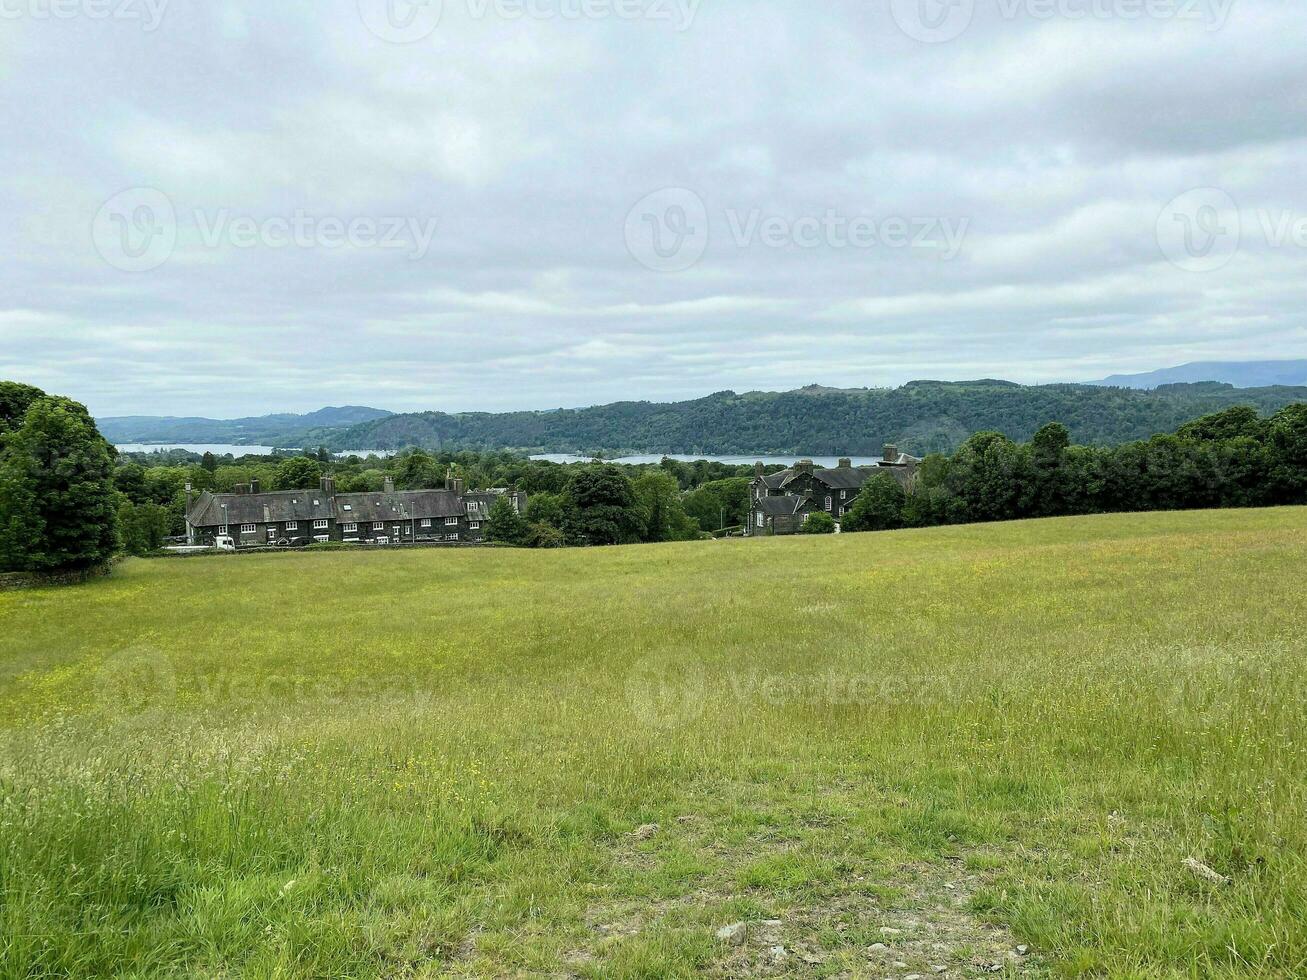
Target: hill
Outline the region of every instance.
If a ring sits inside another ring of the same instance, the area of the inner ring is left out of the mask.
[[[680,403],[625,402],[583,409],[534,412],[445,414],[435,412],[393,415],[323,437],[330,448],[524,449],[541,452],[613,452],[733,454],[877,454],[888,441],[916,454],[952,450],[974,432],[993,429],[1023,441],[1050,419],[1068,424],[1076,443],[1113,444],[1171,431],[1188,420],[1237,404],[1253,405],[1264,413],[1307,399],[1307,387],[1238,390],[1226,385],[1171,385],[1153,392],[1081,385],[1024,386],[1004,381],[987,380],[959,383],[920,381],[895,389],[842,390],[816,387],[786,393],[726,391]]]
[[[0,594],[0,861],[4,882],[0,971],[4,976],[907,976],[977,976],[994,964],[1007,975],[1301,977],[1307,964],[1307,754],[1301,570],[1307,559],[1307,508],[1098,517],[845,536],[545,552],[495,550],[313,553],[127,562],[113,577],[79,588]],[[1225,877],[1211,882],[1184,865],[1189,858]],[[715,937],[736,922],[738,943]]]
[[[1307,386],[1307,359],[1235,362],[1198,362],[1134,375],[1115,375],[1093,384],[1142,389],[1154,389],[1163,385],[1182,383],[1215,382],[1230,384],[1237,388],[1255,388],[1273,386]]]
[[[385,418],[392,414],[383,410],[357,406],[327,407],[305,415],[281,414],[225,420],[202,418],[138,416],[100,418],[95,421],[102,434],[112,443],[220,443],[240,445],[270,444],[297,448],[312,445],[315,435]]]

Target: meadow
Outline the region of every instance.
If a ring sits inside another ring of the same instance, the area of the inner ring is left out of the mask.
[[[816,538],[710,542],[548,552],[501,550],[342,552],[128,561],[111,578],[79,587],[0,594],[0,977],[937,976],[1290,977],[1307,974],[1307,508],[1092,517]]]

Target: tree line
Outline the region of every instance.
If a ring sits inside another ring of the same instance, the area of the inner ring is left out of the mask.
[[[921,465],[910,493],[891,477],[881,474],[866,483],[843,520],[842,531],[858,531],[1118,512],[1271,506],[1307,503],[1307,404],[1294,404],[1265,419],[1249,406],[1235,406],[1182,425],[1174,433],[1112,447],[1073,446],[1067,426],[1056,422],[1043,425],[1029,442],[1018,443],[997,432],[982,432],[969,437],[955,454],[928,456]]]
[[[790,392],[723,392],[679,403],[628,402],[574,410],[453,414],[434,412],[396,415],[321,434],[321,441],[344,450],[360,446],[389,450],[416,445],[433,450],[514,448],[534,452],[610,452],[799,455],[870,455],[889,442],[917,455],[955,451],[973,432],[1002,431],[1017,440],[1029,440],[1043,423],[1056,419],[1067,425],[1075,442],[1088,445],[1111,445],[1172,431],[1190,419],[1238,405],[1249,405],[1266,414],[1307,398],[1307,387],[1241,389],[1215,382],[1167,385],[1151,391],[1068,384],[1032,386],[990,380],[969,382],[918,381],[893,389],[839,390],[814,386]]]

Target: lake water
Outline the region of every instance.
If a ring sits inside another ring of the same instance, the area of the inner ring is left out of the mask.
[[[237,457],[245,455],[271,455],[276,451],[274,447],[250,445],[206,444],[120,444],[115,447],[122,453],[146,453],[182,450],[201,455],[207,452],[219,457],[226,455]],[[382,457],[393,455],[393,451],[377,450],[351,450],[332,454],[338,457],[376,455]]]
[[[751,465],[759,460],[766,465],[778,465],[789,466],[801,459],[812,459],[817,468],[835,468],[841,457],[831,456],[807,456],[739,455],[729,456],[707,455],[658,454],[654,455],[634,455],[605,461],[628,465],[657,464],[664,458],[685,462],[704,460],[731,465]],[[593,457],[565,454],[542,454],[530,458],[559,463],[588,463]],[[875,466],[880,460],[880,456],[856,457],[851,457],[854,466]]]

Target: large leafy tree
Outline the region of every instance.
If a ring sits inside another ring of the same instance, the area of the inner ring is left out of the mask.
[[[682,505],[679,484],[675,477],[661,470],[651,470],[643,473],[632,482],[632,491],[635,499],[641,539],[647,542],[658,542],[692,540],[699,537],[699,528],[686,514]]]
[[[288,459],[278,465],[275,476],[275,488],[281,490],[304,489],[313,489],[319,485],[322,474],[321,464],[316,460],[301,456]]]
[[[100,434],[83,405],[62,397],[44,397],[34,400],[25,411],[21,424],[3,435],[0,450],[0,563],[9,570],[54,571],[90,568],[108,560],[117,548],[117,507],[120,499],[113,485],[113,450]]]
[[[636,542],[640,535],[640,523],[635,506],[636,501],[631,482],[619,467],[612,464],[583,467],[569,479],[566,493],[569,503],[565,529],[570,539],[583,545],[610,545]]]
[[[877,531],[904,527],[904,510],[907,498],[903,488],[893,476],[882,473],[873,477],[866,482],[841,522],[841,530],[848,532]]]
[[[16,382],[0,381],[0,437],[21,425],[28,409],[38,399],[45,397],[45,393],[40,389]]]
[[[491,507],[488,517],[485,537],[490,542],[519,546],[526,543],[529,527],[526,521],[519,513],[507,495],[500,495],[495,500]]]

